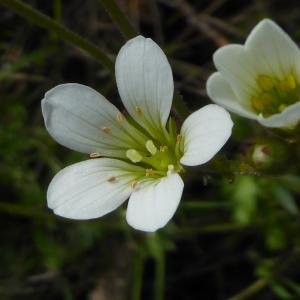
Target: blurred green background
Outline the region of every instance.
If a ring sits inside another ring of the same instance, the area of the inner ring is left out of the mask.
[[[167,227],[154,234],[147,234],[135,231],[126,224],[124,216],[126,205],[103,218],[91,221],[72,221],[55,216],[46,206],[46,192],[48,184],[56,172],[68,165],[89,158],[58,145],[46,132],[41,115],[40,102],[45,92],[59,83],[75,82],[92,86],[121,108],[114,77],[97,61],[77,48],[61,40],[59,36],[30,23],[10,10],[0,6],[0,61],[0,189],[0,299],[19,299],[70,300],[77,299],[104,300],[221,299],[300,299],[300,221],[299,216],[300,184],[299,167],[300,155],[299,136],[268,131],[253,122],[233,116],[235,123],[233,136],[221,152],[210,164],[191,169],[185,180],[186,185],[182,201],[176,214]],[[299,1],[253,1],[216,0],[212,1],[154,0],[118,0],[119,6],[140,33],[153,39],[164,49],[172,66],[176,85],[191,112],[209,103],[205,90],[205,82],[213,71],[212,54],[219,47],[228,43],[243,43],[251,29],[264,17],[272,18],[285,29],[296,42],[300,41],[300,18]],[[114,58],[125,41],[99,1],[31,0],[25,2],[90,40]],[[264,166],[253,161],[253,149],[257,143],[270,147],[273,158]]]

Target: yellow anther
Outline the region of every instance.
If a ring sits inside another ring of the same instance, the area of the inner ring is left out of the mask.
[[[142,110],[141,110],[140,106],[135,106],[135,110],[137,114],[141,115],[142,114]]]
[[[270,76],[265,75],[261,75],[259,76],[258,76],[257,80],[258,84],[263,91],[268,91],[272,90],[273,86],[273,81]]]
[[[90,154],[90,158],[97,158],[101,157],[101,154],[97,152],[92,153]]]
[[[111,133],[112,129],[111,131],[111,128],[107,127],[102,127],[101,130],[106,133],[108,134]]]
[[[291,74],[290,74],[286,76],[286,78],[279,83],[279,87],[281,91],[287,92],[292,90],[296,88],[296,84],[295,77]]]
[[[137,181],[135,180],[131,181],[130,184],[131,188],[135,188],[137,184]]]
[[[291,90],[295,89],[296,87],[296,82],[295,77],[291,74],[289,74],[286,79],[289,86]]]
[[[164,145],[161,145],[160,148],[160,152],[164,152],[168,150],[168,146]]]
[[[116,178],[115,176],[111,176],[106,180],[109,182],[113,182],[117,179]]]
[[[147,169],[145,170],[146,176],[152,176],[153,174],[153,169],[149,168],[151,169]]]
[[[264,105],[261,100],[260,98],[254,96],[251,100],[252,106],[256,111],[262,111],[264,109]]]
[[[252,106],[254,110],[258,113],[262,113],[266,117],[270,116],[274,114],[282,112],[287,106],[292,104],[300,100],[298,93],[299,86],[297,82],[297,78],[292,73],[287,73],[285,77],[281,79],[275,77],[271,77],[266,75],[259,75],[257,78],[257,82],[260,88],[261,88],[261,92],[257,94],[252,96],[251,101]]]
[[[117,112],[116,117],[119,122],[121,122],[125,119],[124,115],[120,112]]]
[[[268,105],[272,103],[273,100],[274,102],[274,96],[272,94],[268,93],[263,93],[260,98],[264,105]]]
[[[273,102],[274,98],[271,93],[263,93],[257,97],[252,97],[251,102],[254,109],[261,112],[262,111]]]
[[[177,142],[180,142],[182,139],[182,135],[180,134],[178,134],[176,138]]]

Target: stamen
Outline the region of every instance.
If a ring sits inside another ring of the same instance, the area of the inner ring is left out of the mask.
[[[288,74],[290,75],[287,75],[285,79],[279,83],[279,87],[281,91],[287,92],[292,90],[296,88],[296,82],[294,76],[292,74]]]
[[[155,155],[157,151],[157,149],[152,140],[148,140],[145,144],[147,150],[153,155]]]
[[[166,152],[164,151],[168,150],[168,146],[164,145],[161,145],[160,148],[160,152]]]
[[[270,105],[273,101],[274,99],[274,95],[273,97],[270,93],[266,93],[266,92],[264,93],[258,97],[252,97],[252,100],[251,100],[253,108],[258,111],[264,111],[265,107]]]
[[[108,134],[111,133],[112,129],[108,127],[102,127],[101,130],[106,133]]]
[[[178,134],[176,138],[177,142],[180,142],[182,139],[182,135],[180,134]]]
[[[142,156],[137,150],[133,149],[130,149],[126,151],[126,155],[129,160],[134,163],[138,163],[138,162],[142,161],[143,157]]]
[[[125,117],[121,112],[117,112],[116,116],[117,120],[117,121],[122,122],[125,118]]]
[[[175,165],[172,164],[168,165],[168,171],[174,171],[174,166]]]
[[[167,175],[169,175],[173,173],[174,173],[175,168],[173,164],[169,164],[171,165],[168,165],[168,168]]]
[[[251,103],[252,107],[255,112],[263,114],[264,117],[268,117],[274,114],[282,112],[286,107],[299,101],[298,97],[299,91],[299,84],[297,83],[297,79],[292,72],[286,74],[283,78],[277,78],[273,76],[269,76],[264,74],[257,76],[256,81],[260,89],[258,93],[253,95],[251,98]]]
[[[133,180],[134,181],[131,181],[130,185],[132,189],[133,187],[133,190],[136,186],[138,182],[135,180]]]
[[[116,177],[112,176],[111,176],[106,180],[109,182],[114,182],[116,179]]]
[[[296,88],[296,84],[295,77],[291,74],[289,74],[286,79],[287,82],[289,87],[290,87],[291,91],[292,90]]]
[[[273,86],[273,81],[269,76],[265,75],[260,75],[257,79],[259,85],[263,91],[268,91],[272,90]]]
[[[135,106],[135,110],[137,114],[141,115],[142,114],[142,110],[141,110],[140,106]]]
[[[92,153],[90,154],[90,158],[97,158],[101,157],[101,154],[97,152]]]
[[[151,169],[147,169],[145,170],[147,178],[149,176],[151,176],[153,175],[153,169],[149,168]]]
[[[179,133],[176,137],[175,152],[176,157],[179,159],[182,155],[181,156],[182,152],[181,154],[182,151],[181,148],[183,148],[183,146],[181,142],[183,140],[183,136],[180,134]]]
[[[259,97],[254,96],[253,98],[252,96],[251,102],[252,106],[255,110],[259,112],[264,110],[264,106]]]

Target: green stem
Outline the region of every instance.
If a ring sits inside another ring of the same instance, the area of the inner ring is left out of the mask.
[[[98,60],[105,67],[112,72],[114,72],[114,64],[112,60],[102,50],[86,39],[77,34],[63,26],[61,24],[36,10],[32,7],[18,0],[0,0],[0,4],[1,4],[13,10],[13,11],[39,26],[57,34],[59,37],[85,51],[91,56]]]
[[[229,298],[228,300],[243,300],[248,299],[253,296],[259,292],[269,284],[268,279],[264,278],[261,278],[259,279],[245,289],[239,293]]]
[[[161,251],[160,255],[156,257],[155,276],[155,295],[154,299],[157,300],[164,300],[165,286],[165,256],[163,251]]]
[[[143,281],[144,261],[144,257],[140,249],[138,248],[135,252],[134,256],[133,269],[133,283],[131,299],[134,300],[139,300],[141,299],[142,285]]]
[[[61,0],[54,0],[53,7],[53,11],[54,19],[58,22],[62,21],[61,20],[62,11]]]
[[[126,39],[130,39],[138,35],[139,34],[134,28],[127,18],[118,6],[115,1],[116,0],[100,0],[101,3],[113,21],[117,26],[121,33],[125,38]]]

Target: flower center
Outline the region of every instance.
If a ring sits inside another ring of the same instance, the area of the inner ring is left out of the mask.
[[[177,133],[175,122],[170,117],[166,128],[162,126],[157,128],[153,127],[150,133],[139,126],[134,119],[128,119],[126,124],[123,122],[126,118],[122,113],[118,112],[116,116],[117,120],[120,125],[125,125],[129,123],[131,127],[124,128],[124,133],[129,135],[134,138],[134,143],[128,143],[128,147],[120,146],[120,151],[125,151],[126,157],[130,162],[142,168],[133,168],[130,175],[134,175],[134,180],[131,181],[130,185],[133,188],[139,183],[145,180],[152,179],[158,179],[167,176],[169,172],[179,172],[183,169],[180,163],[180,159],[183,155],[182,150],[182,136]],[[113,138],[118,140],[125,139],[124,137],[116,135],[111,127],[102,127],[101,130],[102,131]],[[127,176],[127,174],[116,176],[109,176],[106,181],[113,183],[120,177]],[[95,152],[90,154],[90,158],[98,158],[102,156],[101,153]],[[143,111],[138,107],[136,107],[136,112],[143,118]],[[123,154],[120,159],[124,160]]]
[[[300,99],[300,86],[292,72],[285,77],[281,80],[275,77],[270,76],[263,74],[259,75],[256,80],[260,91],[255,95],[252,96],[251,101],[252,106],[256,113],[261,113],[264,117],[268,117],[274,114],[282,112],[285,108],[299,101]]]
[[[145,144],[145,152],[139,151],[135,149],[131,149],[127,150],[126,155],[131,162],[136,164],[145,168],[146,176],[148,177],[153,175],[157,175],[159,174],[165,176],[169,170],[169,166],[173,166],[177,172],[181,169],[179,162],[179,157],[177,157],[175,149],[177,147],[172,147],[165,145],[156,145],[152,140],[148,140]]]

